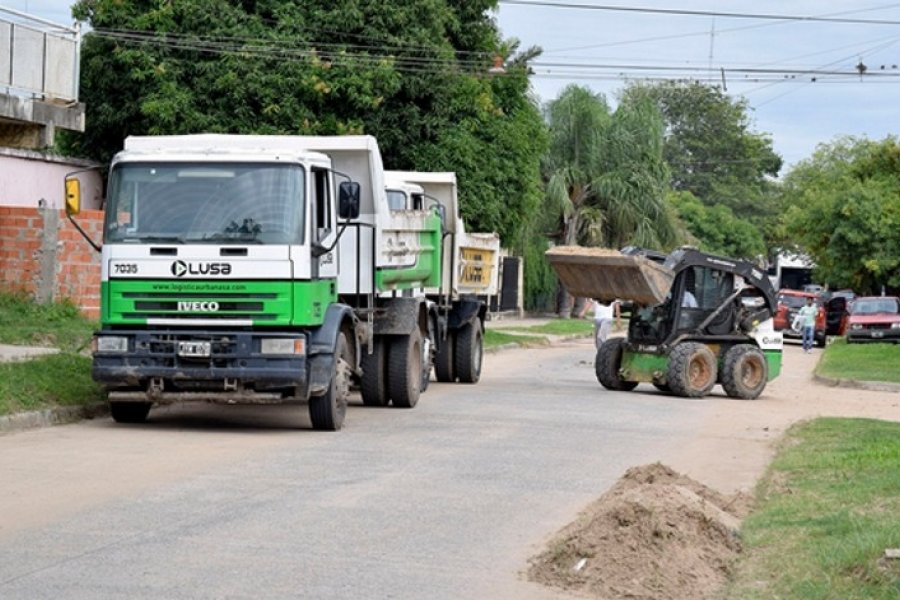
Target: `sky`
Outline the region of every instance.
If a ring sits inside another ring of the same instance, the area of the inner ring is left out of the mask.
[[[789,166],[811,155],[817,145],[844,135],[867,136],[875,140],[900,131],[900,3],[886,0],[718,0],[547,0],[542,7],[501,1],[495,18],[505,38],[518,38],[522,48],[539,45],[544,53],[534,61],[533,90],[542,103],[554,99],[565,86],[575,82],[605,95],[612,104],[627,81],[648,77],[691,78],[722,84],[723,75],[728,95],[747,98],[754,131],[770,134],[775,149]],[[778,15],[812,16],[896,22],[892,24],[801,22],[700,15],[695,16],[549,7],[555,3]],[[70,0],[0,0],[0,5],[63,24],[71,24]],[[855,68],[861,63],[867,66],[866,75],[860,77]],[[825,70],[833,74],[810,74]]]

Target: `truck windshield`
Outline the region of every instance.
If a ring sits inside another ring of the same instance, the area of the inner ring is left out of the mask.
[[[297,165],[275,165],[268,163],[121,163],[111,171],[106,212],[105,241],[110,242],[204,243],[216,244],[229,243],[303,244],[305,179],[303,169]]]

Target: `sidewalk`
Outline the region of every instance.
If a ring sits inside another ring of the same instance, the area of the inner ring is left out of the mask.
[[[17,362],[31,359],[39,356],[58,353],[60,349],[49,347],[27,346],[0,344],[0,363],[7,362]]]

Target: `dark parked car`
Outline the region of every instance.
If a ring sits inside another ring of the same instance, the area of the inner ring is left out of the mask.
[[[793,327],[794,320],[800,308],[805,306],[808,298],[812,298],[817,309],[817,313],[814,334],[816,345],[823,348],[826,343],[826,313],[820,298],[817,294],[795,290],[782,289],[778,292],[777,301],[777,311],[774,317],[774,327],[776,331],[781,331],[785,338],[802,338],[802,331]]]
[[[850,306],[846,335],[848,343],[859,342],[900,342],[900,298],[888,296],[878,297],[861,297],[854,300]]]

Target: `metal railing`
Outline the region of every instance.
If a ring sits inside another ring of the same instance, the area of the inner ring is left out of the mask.
[[[48,100],[57,100],[65,102],[78,102],[81,31],[78,23],[73,27],[64,26],[4,7],[0,7],[0,89],[5,88],[7,93],[23,92]]]

